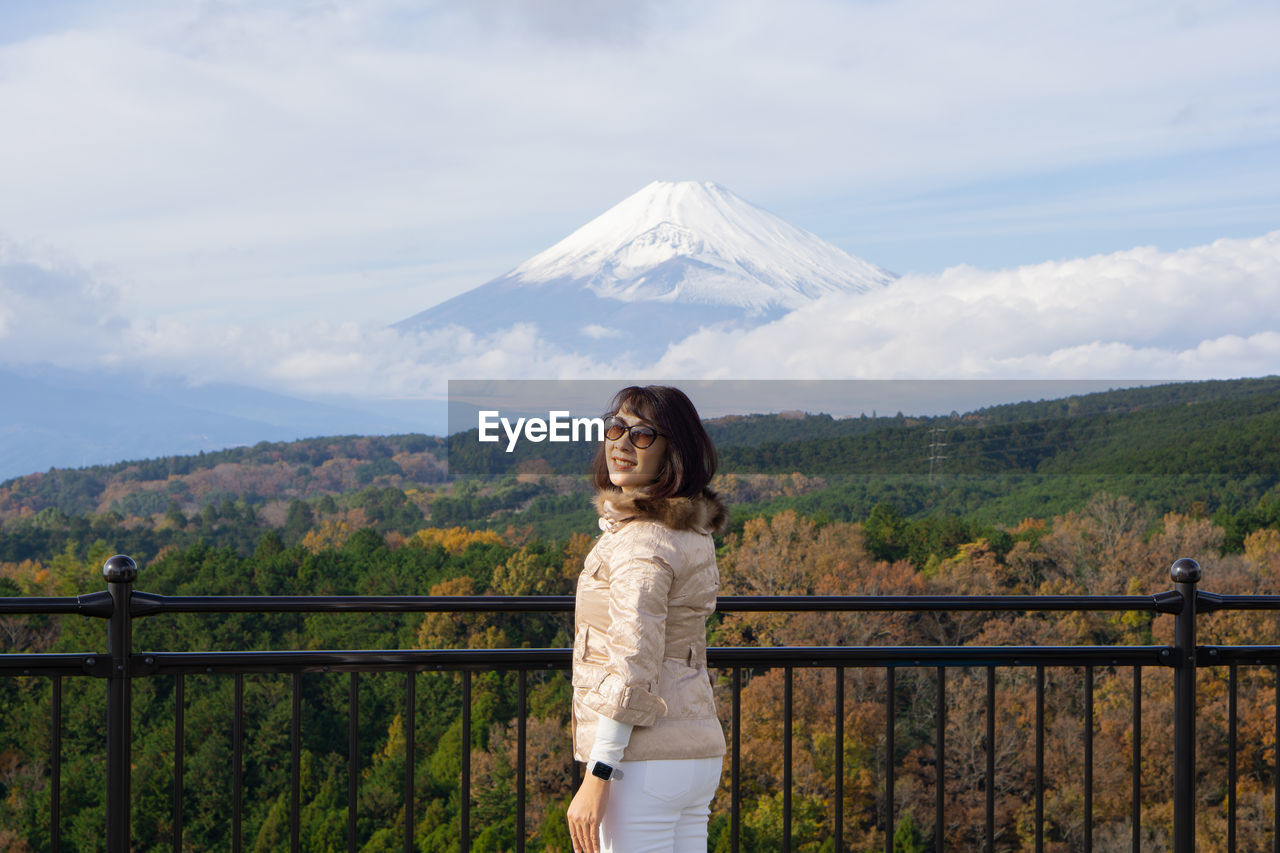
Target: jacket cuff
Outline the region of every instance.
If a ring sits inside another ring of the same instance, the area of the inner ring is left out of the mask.
[[[638,687],[613,688],[610,682],[616,682],[615,678],[607,676],[597,689],[588,692],[583,699],[584,705],[597,713],[610,718],[620,723],[625,723],[635,726],[652,726],[657,718],[667,714],[667,704],[663,699],[646,689]]]

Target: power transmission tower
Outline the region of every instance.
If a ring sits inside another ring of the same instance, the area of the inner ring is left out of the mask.
[[[935,475],[941,475],[942,463],[947,457],[941,452],[948,444],[940,439],[944,438],[945,427],[935,425],[930,429],[929,438],[929,482],[932,486],[935,481]]]

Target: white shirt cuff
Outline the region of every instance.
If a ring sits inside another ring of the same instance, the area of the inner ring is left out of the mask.
[[[632,732],[633,725],[620,722],[604,716],[598,716],[595,737],[588,760],[597,761],[614,767],[620,762]]]

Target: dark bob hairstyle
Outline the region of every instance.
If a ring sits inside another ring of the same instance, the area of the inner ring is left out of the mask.
[[[665,459],[655,481],[644,489],[644,497],[652,500],[674,497],[693,497],[709,491],[708,486],[717,469],[717,453],[693,404],[685,394],[675,387],[651,385],[647,386],[628,386],[615,394],[606,417],[626,409],[654,426],[667,440]],[[593,458],[590,471],[596,488],[603,491],[621,491],[610,480],[603,441]]]

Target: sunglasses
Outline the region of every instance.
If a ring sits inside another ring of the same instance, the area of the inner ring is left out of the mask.
[[[611,416],[604,419],[606,440],[615,441],[620,439],[624,433],[628,433],[631,444],[638,449],[645,449],[651,446],[659,435],[664,435],[653,428],[645,425],[634,425],[630,426],[616,416]]]

